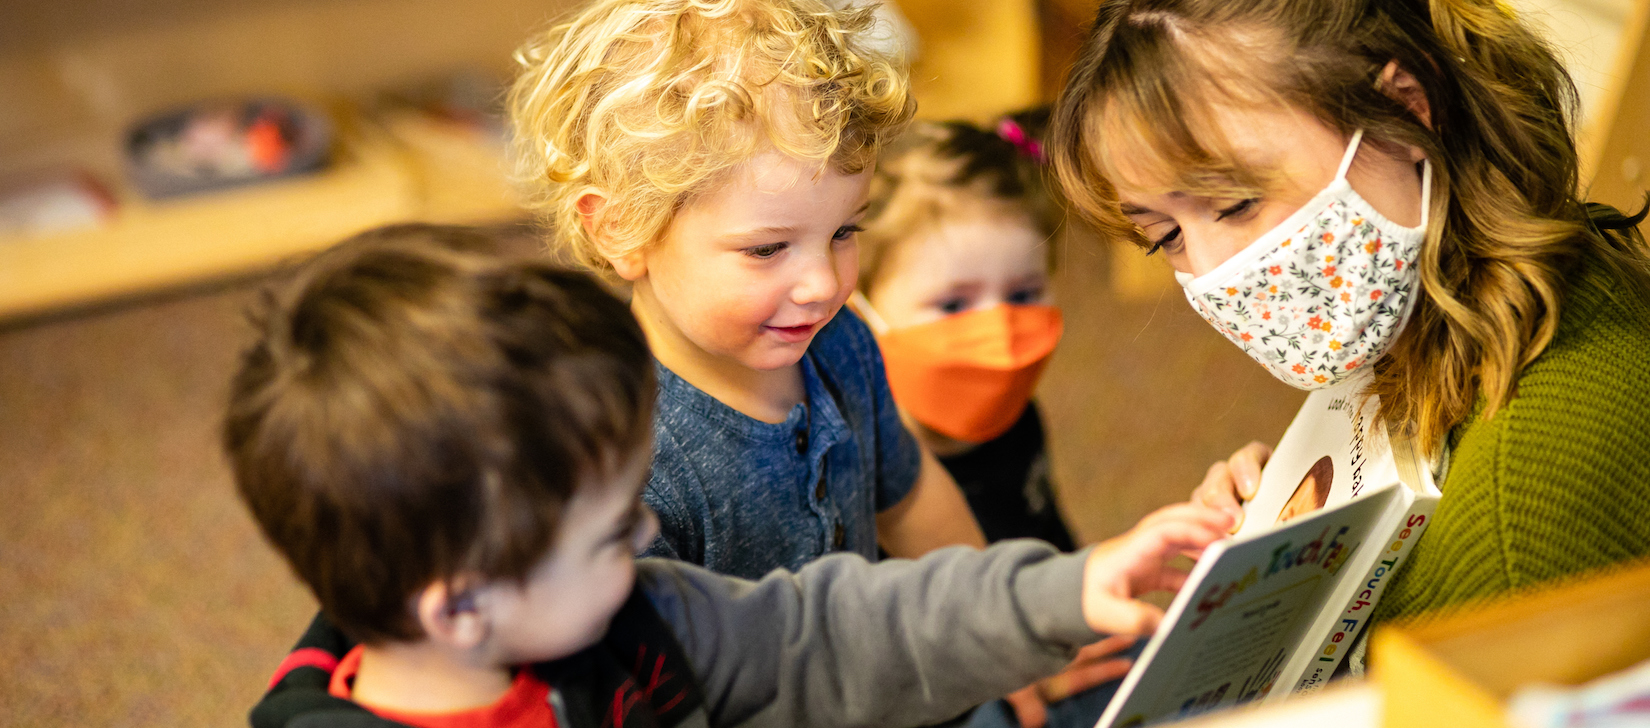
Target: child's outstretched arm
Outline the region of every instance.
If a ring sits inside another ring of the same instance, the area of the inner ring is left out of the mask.
[[[921,462],[918,477],[910,492],[894,506],[877,514],[876,519],[879,545],[892,556],[903,558],[916,558],[936,549],[954,545],[964,545],[982,548],[986,545],[985,537],[960,488],[931,452],[920,446]]]
[[[1176,554],[1198,551],[1224,534],[1229,520],[1219,512],[1188,505],[1158,511],[1126,535],[1079,554],[1061,555],[1038,541],[1010,541],[983,550],[944,549],[916,561],[891,561],[873,565],[854,555],[834,555],[811,563],[795,574],[777,571],[755,583],[728,578],[674,562],[643,560],[638,582],[676,632],[703,687],[712,725],[791,726],[913,726],[937,722],[1063,669],[1080,647],[1110,633],[1144,634],[1155,628],[1162,612],[1135,599],[1139,594],[1161,588],[1178,588],[1185,576],[1169,566]]]

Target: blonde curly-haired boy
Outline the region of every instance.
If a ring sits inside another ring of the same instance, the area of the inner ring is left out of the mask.
[[[517,56],[524,67],[508,96],[519,173],[538,211],[552,224],[557,251],[631,287],[631,304],[658,362],[659,397],[655,421],[655,461],[644,496],[661,520],[661,533],[646,553],[674,557],[751,579],[776,568],[795,569],[831,551],[914,556],[945,544],[983,545],[983,537],[953,480],[907,433],[891,400],[876,343],[858,318],[838,315],[857,279],[856,232],[866,209],[872,168],[880,148],[907,123],[914,110],[902,61],[872,47],[876,21],[871,8],[834,9],[815,0],[601,0],[530,42]]]

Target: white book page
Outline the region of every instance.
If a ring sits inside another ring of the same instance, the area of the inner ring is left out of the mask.
[[[1384,429],[1378,425],[1378,400],[1360,396],[1369,379],[1357,375],[1338,385],[1312,392],[1284,435],[1263,472],[1256,495],[1245,507],[1245,520],[1237,534],[1241,538],[1265,532],[1288,520],[1323,508],[1341,504],[1381,486],[1400,481]]]

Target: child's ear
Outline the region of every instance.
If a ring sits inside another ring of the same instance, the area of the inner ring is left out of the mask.
[[[483,605],[478,602],[479,580],[457,581],[435,581],[422,590],[415,601],[416,616],[428,639],[461,651],[471,650],[481,645],[489,634],[489,622]]]
[[[575,206],[579,214],[582,227],[588,236],[594,239],[601,238],[600,229],[601,215],[605,208],[607,200],[606,195],[592,188],[584,192],[575,202]]]
[[[1383,93],[1405,105],[1423,125],[1430,129],[1432,125],[1429,101],[1425,92],[1416,78],[1393,59],[1383,69],[1380,76],[1379,87]],[[1419,162],[1422,158],[1419,149],[1412,150],[1413,161]]]
[[[607,196],[592,188],[580,196],[575,203],[581,219],[581,223],[587,235],[594,243],[599,254],[611,264],[616,272],[623,280],[634,282],[646,274],[646,265],[645,258],[640,250],[621,252],[614,250],[610,247],[610,238],[602,223],[602,215],[607,203]]]

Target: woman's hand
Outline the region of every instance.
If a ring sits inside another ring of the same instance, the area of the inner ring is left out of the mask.
[[[1242,504],[1253,498],[1257,491],[1262,469],[1272,454],[1272,448],[1256,440],[1236,451],[1228,460],[1216,463],[1210,467],[1203,482],[1193,492],[1191,501],[1225,512],[1234,519],[1229,531],[1235,533],[1243,522]]]

